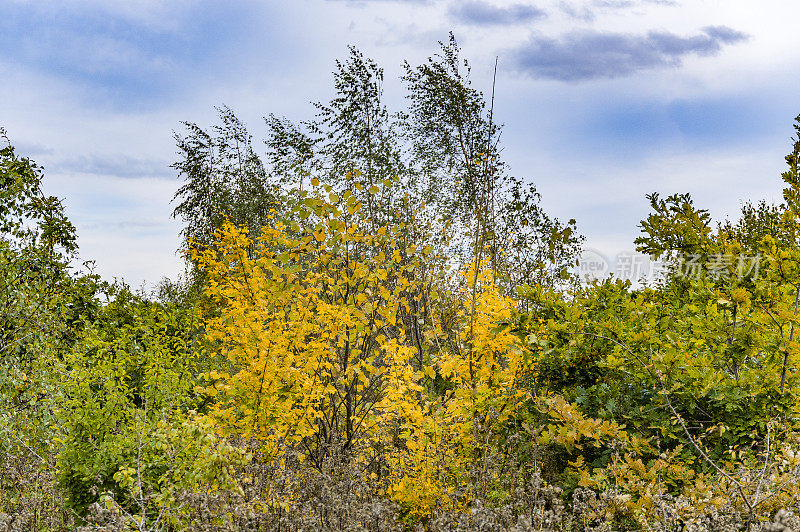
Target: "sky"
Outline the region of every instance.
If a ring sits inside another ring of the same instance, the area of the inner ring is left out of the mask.
[[[495,118],[503,124],[503,155],[513,174],[537,184],[546,212],[563,219],[576,218],[587,247],[608,257],[633,249],[639,221],[648,215],[647,193],[688,192],[717,219],[734,217],[745,200],[781,201],[783,158],[790,149],[794,117],[800,114],[800,50],[795,22],[800,16],[800,3],[792,0],[381,0],[210,1],[206,0],[0,0],[0,123],[19,152],[45,167],[45,192],[60,197],[78,232],[82,259],[95,261],[95,270],[107,279],[121,278],[133,286],[152,286],[164,277],[175,278],[185,270],[179,253],[181,223],[171,218],[173,196],[180,183],[171,165],[178,159],[173,136],[186,120],[206,127],[215,123],[216,107],[227,104],[248,126],[263,154],[264,117],[272,113],[297,121],[312,117],[311,101],[327,101],[332,95],[331,71],[353,44],[385,68],[385,101],[391,110],[403,107],[402,61],[419,64],[453,31],[471,65],[474,86],[489,93],[496,58]]]

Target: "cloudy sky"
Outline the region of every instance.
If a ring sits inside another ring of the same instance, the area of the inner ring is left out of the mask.
[[[564,218],[576,218],[589,246],[609,255],[632,249],[638,222],[647,214],[646,192],[689,192],[718,218],[733,215],[746,199],[780,200],[782,161],[790,146],[793,119],[800,111],[800,50],[795,20],[800,19],[800,4],[794,0],[435,0],[148,1],[122,0],[0,0],[0,121],[21,154],[30,156],[46,168],[45,191],[62,197],[79,234],[82,258],[96,260],[97,269],[105,278],[121,277],[135,286],[180,274],[178,222],[170,219],[172,196],[179,183],[169,166],[176,158],[173,136],[184,119],[208,126],[214,122],[216,105],[229,105],[261,140],[265,129],[262,118],[272,112],[298,121],[311,116],[309,102],[330,98],[333,61],[346,55],[348,43],[355,45],[386,68],[386,102],[395,109],[403,105],[402,62],[421,63],[452,30],[473,66],[473,83],[489,92],[495,56],[499,57],[495,115],[504,125],[504,155],[515,174],[536,182],[548,212]]]

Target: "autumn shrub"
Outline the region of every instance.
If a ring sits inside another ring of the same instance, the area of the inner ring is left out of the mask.
[[[59,415],[63,432],[58,461],[60,483],[68,493],[70,506],[83,516],[90,504],[105,496],[115,498],[125,512],[155,519],[176,517],[164,509],[172,507],[174,491],[190,487],[223,488],[233,483],[226,478],[227,467],[247,458],[220,439],[193,410],[203,405],[194,390],[201,365],[198,347],[193,345],[192,312],[151,302],[133,294],[123,287],[105,306],[97,322],[88,325],[76,349],[65,357],[63,386],[64,396]]]
[[[209,280],[206,294],[221,310],[206,321],[206,334],[230,360],[231,372],[210,371],[210,385],[199,391],[216,399],[212,414],[222,431],[259,440],[267,457],[285,447],[296,448],[319,469],[333,448],[354,458],[374,476],[387,476],[389,448],[405,451],[410,437],[409,426],[421,421],[422,369],[419,359],[424,353],[404,321],[412,306],[421,307],[416,288],[423,277],[421,259],[429,251],[406,241],[399,228],[383,227],[367,230],[364,218],[357,215],[362,206],[353,195],[332,193],[328,186],[329,196],[300,194],[296,212],[302,223],[276,221],[256,238],[257,254],[251,259],[246,252],[252,241],[242,230],[230,225],[222,227],[215,245],[194,251],[194,257]]]
[[[420,296],[426,248],[403,242],[402,227],[378,227],[369,232],[370,220],[359,216],[360,202],[346,192],[337,195],[328,186],[324,197],[322,191],[298,194],[297,221],[276,221],[255,238],[256,253],[251,256],[254,240],[242,229],[227,223],[211,245],[194,248],[193,258],[208,280],[205,296],[214,304],[205,324],[208,341],[229,358],[228,370],[207,373],[208,385],[196,389],[216,402],[209,415],[225,435],[259,441],[263,461],[278,460],[290,450],[321,472],[330,452],[345,458],[370,481],[376,494],[398,503],[400,518],[409,524],[427,522],[436,511],[465,512],[478,500],[496,506],[536,474],[534,465],[516,459],[523,448],[535,449],[548,435],[518,429],[529,418],[519,406],[534,402],[545,412],[574,409],[558,397],[542,398],[526,388],[541,348],[515,331],[516,305],[495,283],[495,275],[484,262],[463,270],[456,289],[428,299],[431,309],[411,324],[405,317],[423,306]],[[551,438],[570,446],[583,437],[614,438],[621,431],[616,424],[560,413],[571,421]]]

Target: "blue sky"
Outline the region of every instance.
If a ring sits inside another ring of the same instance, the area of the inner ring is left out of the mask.
[[[97,261],[97,270],[107,278],[120,277],[135,285],[177,275],[183,268],[177,255],[179,224],[169,218],[171,198],[179,183],[169,166],[176,158],[172,135],[183,120],[212,124],[216,106],[227,104],[249,125],[256,138],[263,138],[263,116],[273,113],[301,121],[313,112],[308,102],[331,96],[330,73],[337,58],[345,57],[348,43],[355,45],[386,68],[386,102],[395,109],[403,105],[402,60],[417,64],[436,51],[436,43],[453,30],[472,64],[475,84],[489,90],[495,55],[499,57],[495,114],[504,124],[504,154],[515,174],[536,182],[547,210],[563,218],[576,218],[589,246],[611,255],[631,249],[638,221],[647,214],[646,192],[690,192],[719,218],[734,214],[745,199],[780,200],[780,177],[795,117],[800,111],[800,54],[795,33],[800,7],[795,1],[703,0],[298,0],[283,2],[0,0],[0,122],[20,151],[46,167],[46,190],[63,198],[69,214],[78,227],[82,256]]]

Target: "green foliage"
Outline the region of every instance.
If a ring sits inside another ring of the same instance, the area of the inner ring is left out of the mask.
[[[795,120],[794,128],[797,136],[793,141],[793,149],[791,153],[787,155],[785,159],[789,168],[782,174],[782,178],[786,185],[783,195],[788,214],[796,220],[800,213],[800,114]]]
[[[150,302],[133,294],[125,286],[112,290],[111,298],[85,328],[80,340],[71,352],[65,354],[62,388],[64,395],[59,414],[63,435],[63,447],[59,457],[60,481],[68,492],[70,504],[82,514],[102,491],[119,491],[120,485],[115,476],[122,468],[138,468],[139,454],[144,447],[150,461],[144,469],[144,481],[149,487],[171,466],[163,455],[160,462],[153,456],[158,443],[156,427],[178,421],[200,403],[193,392],[198,372],[198,350],[192,344],[193,325],[191,311]]]
[[[437,204],[448,211],[455,217],[471,217],[486,179],[496,185],[502,179],[504,164],[500,161],[497,143],[500,129],[486,109],[486,102],[483,94],[471,85],[469,63],[460,56],[460,49],[454,36],[450,34],[449,41],[440,44],[440,52],[415,68],[406,63],[404,80],[408,87],[409,110],[406,117],[405,134],[411,141],[411,150],[421,178],[414,186],[424,193],[425,200]]]
[[[178,202],[173,212],[173,217],[179,217],[186,223],[182,233],[186,242],[207,242],[214,230],[220,226],[223,220],[230,219],[236,223],[248,226],[254,231],[259,229],[267,219],[271,208],[275,205],[277,192],[276,186],[270,179],[252,144],[252,138],[242,123],[228,107],[218,108],[221,123],[207,132],[194,123],[184,122],[188,132],[187,136],[175,135],[177,146],[182,159],[173,166],[185,182],[177,191],[173,200]]]
[[[641,288],[611,278],[577,287],[565,272],[582,244],[573,220],[564,224],[541,211],[537,190],[506,174],[497,144],[499,129],[452,36],[437,55],[418,67],[406,66],[409,112],[391,116],[382,103],[382,70],[354,48],[334,72],[335,98],[301,126],[270,116],[267,165],[257,155],[245,127],[227,107],[220,111],[222,124],[207,132],[190,123],[187,137],[176,137],[184,160],[175,166],[186,181],[176,196],[197,275],[187,281],[163,281],[152,298],[70,267],[77,253],[75,233],[57,199],[43,196],[41,169],[6,145],[0,152],[0,528],[69,529],[77,522],[110,530],[232,530],[377,528],[597,530],[800,529],[800,501],[800,135],[786,159],[784,204],[745,203],[739,218],[714,225],[711,213],[696,206],[688,194],[648,195],[652,212],[641,224],[638,250],[673,261],[665,279]]]
[[[689,194],[674,194],[663,200],[657,193],[651,193],[647,197],[654,212],[645,220],[641,222],[640,227],[647,236],[638,237],[635,241],[637,245],[637,250],[658,257],[669,251],[674,251],[687,254],[708,252],[708,239],[711,232],[711,217],[707,210],[696,209]]]

